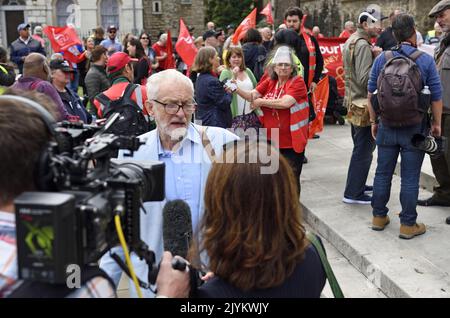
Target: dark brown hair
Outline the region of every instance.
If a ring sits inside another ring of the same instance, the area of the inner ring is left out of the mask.
[[[98,45],[92,50],[91,55],[91,62],[93,62],[93,63],[98,61],[101,59],[102,55],[107,53],[107,49],[103,46],[102,45]]]
[[[34,189],[35,168],[39,157],[49,141],[51,136],[40,114],[32,108],[25,106],[20,102],[13,100],[0,100],[0,146],[0,163],[0,205],[8,204],[18,195],[23,192]],[[56,105],[46,96],[40,93],[33,91],[24,91],[11,89],[7,89],[3,95],[15,95],[24,97],[39,103],[55,117],[56,111]]]
[[[288,16],[298,16],[300,20],[301,21],[303,17],[303,13],[299,7],[290,7],[285,11],[284,18],[285,19],[287,19]]]
[[[280,285],[291,275],[303,256],[308,243],[305,237],[305,230],[301,222],[301,212],[294,175],[286,159],[279,156],[279,170],[272,174],[261,174],[261,168],[270,164],[263,164],[259,153],[274,155],[278,151],[266,143],[246,140],[237,142],[224,152],[222,163],[214,163],[207,179],[205,198],[205,210],[200,231],[202,240],[199,245],[209,255],[209,270],[222,279],[244,291],[269,288]],[[244,154],[246,158],[257,157],[256,163],[236,163]]]
[[[212,69],[213,65],[211,64],[210,59],[214,57],[217,53],[218,54],[216,50],[212,47],[201,47],[196,56],[192,67],[192,71],[194,71],[198,73],[206,73],[214,71]]]
[[[227,51],[224,63],[227,68],[231,68],[230,59],[233,54],[235,54],[241,57],[242,58],[242,62],[240,66],[240,70],[243,71],[247,70],[246,69],[245,60],[243,51],[241,47],[230,47]]]

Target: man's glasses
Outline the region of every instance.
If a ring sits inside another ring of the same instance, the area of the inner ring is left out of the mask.
[[[287,68],[291,67],[291,64],[289,63],[277,63],[276,66],[280,68]]]
[[[167,103],[163,103],[155,99],[152,101],[154,101],[160,104],[164,107],[166,113],[172,115],[173,115],[177,114],[181,107],[182,108],[183,108],[184,113],[189,115],[190,114],[194,113],[194,112],[196,108],[196,103],[194,100],[190,102],[183,104]]]

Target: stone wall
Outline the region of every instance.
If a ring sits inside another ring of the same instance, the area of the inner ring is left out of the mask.
[[[438,0],[425,1],[415,0],[386,0],[370,1],[348,0],[319,0],[321,1],[302,0],[300,6],[303,11],[309,12],[310,17],[307,22],[310,26],[314,25],[318,25],[325,36],[337,36],[342,31],[345,21],[351,20],[356,22],[359,14],[368,6],[375,3],[380,7],[383,14],[387,17],[395,8],[402,8],[413,15],[416,19],[418,30],[423,34],[433,28],[434,20],[428,18],[428,13],[435,4],[439,2]],[[285,1],[277,1],[283,3]],[[387,19],[385,23],[389,23]]]
[[[144,29],[149,32],[155,40],[152,42],[156,42],[156,38],[160,32],[165,32],[170,28],[172,37],[177,37],[179,30],[179,19],[182,18],[186,25],[190,25],[195,27],[194,34],[196,36],[201,36],[205,29],[205,8],[203,0],[192,0],[190,4],[182,4],[181,1],[165,0],[159,1],[161,4],[161,13],[157,13],[153,12],[153,0],[143,0],[143,19]]]

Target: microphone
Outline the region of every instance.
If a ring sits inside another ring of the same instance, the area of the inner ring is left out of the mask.
[[[163,234],[164,250],[169,251],[174,255],[178,255],[186,259],[192,238],[192,221],[190,208],[188,204],[182,200],[179,199],[167,202],[163,209]]]
[[[167,202],[163,209],[163,243],[165,251],[170,251],[173,256],[179,255],[186,260],[193,235],[191,211],[189,205],[183,200],[179,199]],[[198,286],[204,284],[200,277],[205,274],[189,265],[191,290],[190,297],[195,296]],[[174,259],[172,262],[172,268],[182,271],[186,269],[187,264],[179,259]]]

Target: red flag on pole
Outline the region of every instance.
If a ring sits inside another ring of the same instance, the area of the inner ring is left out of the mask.
[[[267,5],[260,13],[261,14],[266,16],[266,20],[268,24],[272,25],[274,24],[274,20],[272,15],[272,11],[271,2],[269,1]]]
[[[232,41],[235,45],[243,38],[248,30],[248,29],[253,28],[256,26],[256,18],[257,8],[256,8],[252,10],[252,11],[241,23],[236,30],[233,36],[233,40]]]
[[[175,68],[175,62],[173,56],[173,49],[172,40],[170,32],[170,30],[168,30],[167,33],[167,37],[166,48],[167,52],[166,65],[166,69],[171,69]]]
[[[180,31],[177,42],[175,46],[177,52],[185,64],[189,67],[193,64],[195,57],[197,53],[197,49],[187,28],[183,20],[180,17]]]
[[[329,79],[327,74],[317,85],[316,89],[313,94],[313,99],[314,107],[316,114],[316,119],[309,124],[309,139],[313,138],[314,134],[323,131],[323,126],[324,118],[329,98]]]
[[[55,52],[65,51],[70,47],[78,44],[82,44],[74,28],[69,26],[61,27],[50,26],[46,26],[43,31],[47,36],[50,41],[52,48]]]

